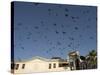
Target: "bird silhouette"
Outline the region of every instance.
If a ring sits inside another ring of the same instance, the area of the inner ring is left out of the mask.
[[[88,38],[93,39],[94,39],[92,36]]]
[[[34,3],[35,6],[39,5],[41,3]]]
[[[60,43],[58,40],[57,45],[61,45],[61,41]]]
[[[70,17],[73,19],[75,19],[75,17],[73,16]]]
[[[65,8],[65,11],[68,12],[69,11],[68,8]]]
[[[57,26],[57,24],[55,23],[52,25]]]
[[[37,40],[32,40],[35,42],[37,42]]]
[[[63,31],[62,33],[65,34],[67,33]]]
[[[60,34],[59,33],[56,29],[56,32],[55,30],[56,34]]]
[[[69,47],[71,47],[70,43],[68,46]]]
[[[30,39],[30,37],[27,37],[27,39]]]
[[[68,17],[68,14],[65,14],[65,17]]]
[[[57,12],[55,15],[56,16],[58,16]]]
[[[39,27],[37,26],[33,27],[36,29],[39,29]]]
[[[78,30],[78,27],[74,27],[75,30]]]
[[[22,26],[22,23],[18,23],[18,26]]]
[[[74,40],[74,38],[73,37],[69,37],[70,40]]]
[[[48,11],[50,12],[52,9],[49,8]]]
[[[20,48],[24,50],[24,47],[22,47]]]

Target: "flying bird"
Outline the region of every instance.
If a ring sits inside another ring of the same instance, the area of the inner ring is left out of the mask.
[[[35,43],[37,40],[34,40]]]
[[[73,16],[70,17],[73,19],[75,19],[75,17]]]
[[[22,23],[18,23],[18,26],[22,26]]]
[[[34,3],[35,6],[39,5],[41,3]]]
[[[33,27],[36,29],[39,29],[39,27],[37,26]]]
[[[48,11],[50,12],[52,9],[49,8]]]
[[[69,11],[68,8],[65,8],[65,11],[68,12]]]
[[[92,37],[90,37],[90,39],[95,39]]]
[[[46,53],[49,53],[49,51],[46,51]]]
[[[62,33],[65,34],[67,33],[63,31]]]
[[[56,31],[55,30],[56,34],[60,34],[58,33],[60,32]]]
[[[78,27],[74,27],[75,30],[78,30]]]
[[[65,14],[66,17],[68,17],[68,14]]]
[[[57,45],[61,45],[61,43],[59,42],[57,42]]]
[[[24,47],[22,47],[20,48],[24,50]]]
[[[74,38],[73,37],[69,37],[70,40],[74,40]]]
[[[57,12],[55,15],[58,16]]]
[[[70,43],[68,46],[69,47],[71,47]]]
[[[52,25],[57,26],[57,24],[55,23]]]
[[[30,37],[27,37],[27,39],[30,39]]]

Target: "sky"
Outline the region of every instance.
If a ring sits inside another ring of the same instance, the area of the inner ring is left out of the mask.
[[[94,49],[95,51],[97,48],[97,7],[95,6],[85,6],[61,4],[52,4],[44,3],[18,2],[14,2],[14,56],[15,60],[19,60],[20,59],[22,60],[31,58],[35,56],[40,56],[45,58],[60,57],[64,59],[66,59],[70,51],[79,51],[80,55],[87,55],[89,52],[90,51]]]

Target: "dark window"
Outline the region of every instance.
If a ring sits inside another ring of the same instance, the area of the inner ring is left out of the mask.
[[[49,69],[51,69],[51,64],[49,64]]]
[[[72,62],[70,62],[70,66],[74,66],[74,63]]]
[[[25,64],[23,64],[22,67],[23,70],[25,68]]]
[[[59,64],[59,67],[63,67],[63,65],[61,64]]]
[[[19,64],[15,64],[15,69],[18,70],[19,66]]]
[[[60,62],[59,67],[67,67],[69,65],[66,63],[61,63]]]
[[[56,68],[56,64],[54,62],[53,67],[54,68]]]

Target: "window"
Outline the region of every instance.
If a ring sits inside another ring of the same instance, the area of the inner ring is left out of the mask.
[[[54,68],[56,68],[56,64],[54,62],[53,67]]]
[[[11,63],[11,69],[14,70],[15,69],[16,71],[19,67],[19,64],[17,64]]]
[[[51,64],[49,64],[49,69],[51,69]]]
[[[60,62],[59,67],[67,67],[69,65],[66,63],[61,63]]]
[[[25,68],[25,64],[23,64],[22,67],[23,70]]]
[[[15,69],[18,70],[19,66],[19,64],[15,64]]]
[[[61,64],[59,64],[59,67],[63,67],[63,65]]]

